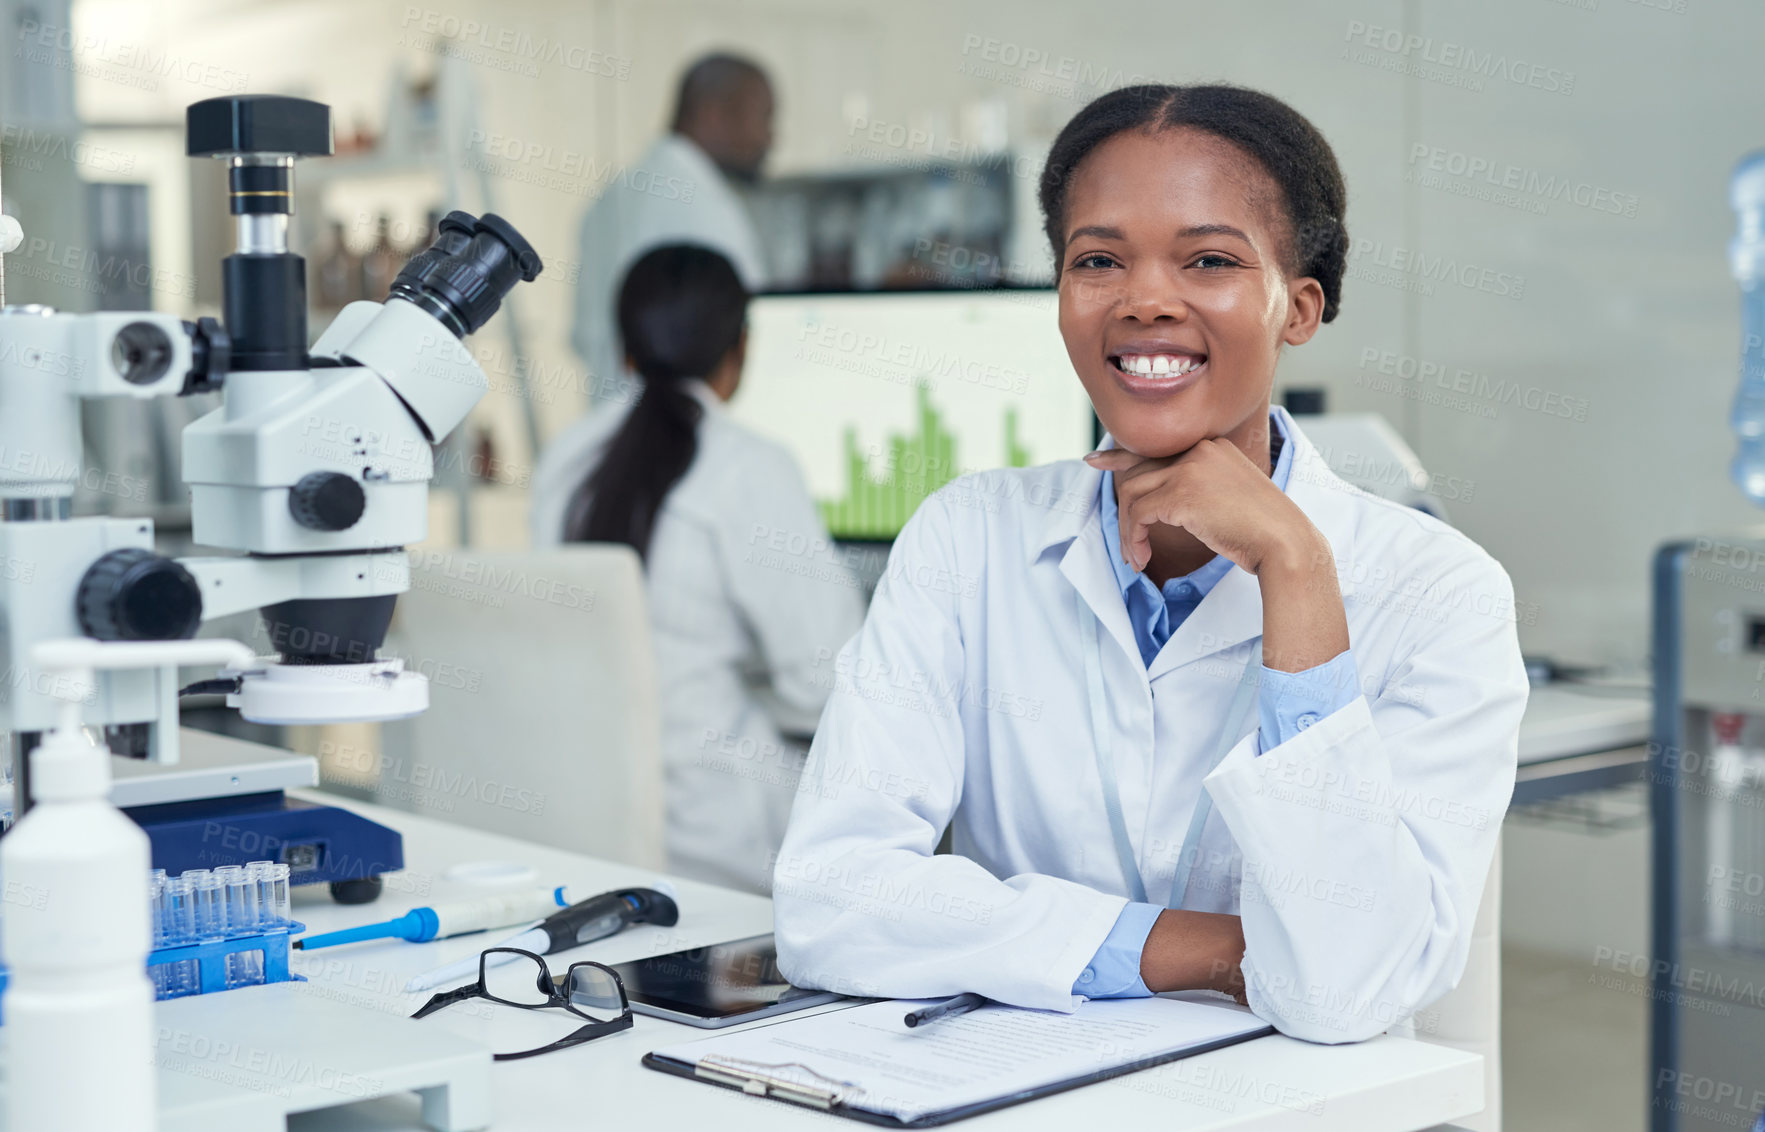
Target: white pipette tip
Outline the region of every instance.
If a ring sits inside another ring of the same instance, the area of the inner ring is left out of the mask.
[[[479,958],[476,954],[463,960],[414,977],[408,982],[405,989],[405,993],[418,993],[434,989],[443,983],[470,976],[476,972]]]
[[[407,984],[405,993],[417,993],[434,989],[442,984],[471,979],[478,974],[482,952],[476,952],[455,962],[414,977]],[[497,947],[510,947],[544,953],[546,944],[546,933],[541,929],[530,929],[492,946]],[[502,956],[488,961],[491,966],[510,961],[512,957]]]
[[[654,890],[678,902],[678,894],[674,885],[666,879],[658,879],[648,886]]]

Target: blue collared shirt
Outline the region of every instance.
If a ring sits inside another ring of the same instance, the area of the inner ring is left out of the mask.
[[[1167,641],[1221,579],[1237,566],[1221,554],[1185,576],[1168,579],[1161,589],[1122,560],[1118,510],[1112,473],[1104,472],[1100,488],[1101,521],[1109,559],[1122,592],[1142,660],[1148,667]],[[1331,660],[1297,674],[1261,667],[1259,689],[1259,753],[1284,743],[1315,723],[1347,705],[1358,696],[1358,677],[1350,649]],[[1145,941],[1163,907],[1148,903],[1129,903],[1090,963],[1075,982],[1072,992],[1094,998],[1147,996],[1151,993],[1138,974]],[[1270,478],[1281,491],[1287,492],[1294,456],[1285,410],[1271,409],[1271,433],[1281,444]]]

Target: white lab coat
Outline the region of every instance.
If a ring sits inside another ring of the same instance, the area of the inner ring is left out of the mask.
[[[1192,862],[1184,908],[1241,915],[1249,1002],[1257,1014],[1292,1036],[1331,1043],[1412,1030],[1412,1015],[1453,987],[1464,969],[1477,908],[1515,778],[1518,727],[1528,692],[1515,631],[1511,583],[1501,566],[1467,537],[1430,517],[1369,495],[1339,480],[1295,425],[1287,425],[1297,447],[1288,494],[1328,538],[1335,556],[1362,694],[1349,705],[1258,756],[1256,711],[1237,727],[1221,764],[1207,768],[1225,737],[1227,705],[1261,638],[1262,610],[1258,580],[1235,567],[1182,623],[1148,669],[1140,658],[1099,527],[1099,472],[1078,461],[967,476],[931,497],[899,537],[863,628],[836,661],[837,687],[818,728],[773,882],[781,968],[794,983],[872,995],[923,998],[968,991],[1018,1005],[1067,1011],[1084,1001],[1071,990],[1118,918],[1128,890],[1105,816],[1078,608],[1100,620],[1097,663],[1127,832],[1150,900],[1166,904],[1203,782],[1214,804]],[[932,855],[947,824],[952,824],[954,855]]]
[[[863,592],[830,546],[799,469],[787,451],[734,422],[704,382],[686,383],[704,407],[694,462],[666,498],[655,523],[646,566],[647,593],[659,682],[669,871],[754,892],[768,889],[770,866],[784,832],[805,749],[786,736],[811,733],[832,685],[831,660],[860,625]],[[570,498],[602,458],[601,453],[629,410],[612,409],[583,417],[549,445],[534,476],[532,535],[536,547],[558,546]]]
[[[696,243],[725,254],[750,292],[765,286],[767,265],[751,215],[723,173],[695,142],[673,133],[663,136],[635,162],[621,170],[586,213],[580,230],[578,294],[572,340],[576,352],[589,364],[591,410],[605,403],[629,403],[639,386],[624,367],[616,320],[616,301],[628,268],[642,253],[665,243]]]

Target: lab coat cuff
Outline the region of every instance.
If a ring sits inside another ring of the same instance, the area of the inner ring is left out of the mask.
[[[1317,754],[1338,746],[1364,729],[1371,729],[1373,725],[1370,706],[1363,695],[1357,695],[1350,703],[1285,742],[1269,747],[1260,746],[1260,733],[1247,734],[1203,780],[1218,803],[1222,787],[1239,793],[1256,794],[1262,792],[1262,783],[1274,774],[1272,756],[1280,754],[1284,763],[1290,760],[1303,761]]]
[[[1299,672],[1289,672],[1262,667],[1259,691],[1259,751],[1268,750],[1288,741],[1351,703],[1358,695],[1358,673],[1351,648],[1323,663]]]
[[[1069,993],[1065,1007],[1053,1003],[1027,1002],[1015,1004],[1069,1012],[1077,1010],[1089,995],[1076,992],[1079,979],[1108,939],[1129,903],[1125,898],[1093,890],[1087,890],[1085,913],[1080,921],[1073,924],[1059,953],[1046,968],[1052,976],[1049,982]]]
[[[1140,974],[1142,954],[1148,937],[1163,908],[1157,904],[1133,902],[1123,908],[1108,936],[1073,985],[1073,993],[1092,998],[1146,997],[1151,994]]]

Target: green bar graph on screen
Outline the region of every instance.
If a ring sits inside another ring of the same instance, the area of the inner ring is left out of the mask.
[[[859,445],[855,428],[845,431],[845,462],[846,484],[844,497],[817,501],[825,522],[834,537],[853,539],[892,539],[923,500],[959,475],[957,435],[946,427],[942,414],[931,401],[929,389],[922,385],[917,390],[916,435],[890,435],[885,451],[866,454]],[[1017,410],[1009,407],[1003,414],[1004,465],[1023,468],[1031,463],[1031,452],[1020,440]]]

